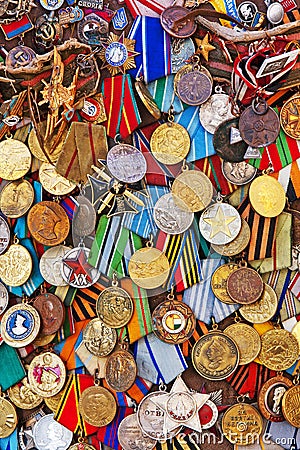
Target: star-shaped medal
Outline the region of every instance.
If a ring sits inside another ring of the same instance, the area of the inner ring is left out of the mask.
[[[96,282],[100,275],[100,272],[88,262],[89,253],[89,249],[80,244],[79,247],[72,249],[68,252],[65,255],[62,259],[62,276],[65,281],[70,285],[74,287],[81,288],[85,288],[90,286]]]
[[[158,407],[163,410],[165,414],[164,423],[164,432],[166,433],[172,431],[180,425],[183,425],[193,430],[200,432],[202,429],[198,412],[201,407],[209,400],[210,395],[197,392],[191,392],[181,377],[178,377],[174,383],[170,393],[163,393],[152,398],[151,401]]]
[[[71,269],[70,282],[75,281],[76,277],[77,277],[83,274],[85,275],[88,282],[92,282],[92,278],[90,272],[95,268],[87,262],[87,259],[85,251],[81,248],[79,248],[78,252],[76,257],[72,259],[68,259],[64,260],[64,264],[65,264]]]
[[[110,33],[110,35],[105,43],[101,43],[103,47],[99,54],[100,57],[104,64],[101,68],[108,68],[112,76],[113,76],[120,72],[124,73],[128,70],[136,67],[134,59],[139,53],[134,50],[135,40],[129,39],[124,37],[124,32],[120,36]]]
[[[195,38],[195,39],[197,46],[196,54],[201,54],[204,58],[207,62],[209,58],[209,52],[215,49],[215,48],[213,45],[209,44],[209,35],[208,32],[202,40]]]
[[[210,232],[210,238],[214,238],[218,233],[222,233],[229,237],[233,236],[229,228],[229,224],[236,220],[236,216],[226,216],[221,206],[219,204],[216,214],[210,217],[207,217],[203,218],[204,222],[208,223],[211,227]]]

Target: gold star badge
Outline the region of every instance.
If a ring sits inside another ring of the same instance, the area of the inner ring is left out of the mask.
[[[210,238],[214,238],[218,233],[224,233],[226,236],[231,237],[232,235],[228,225],[234,221],[236,220],[236,216],[225,216],[223,209],[222,209],[219,205],[216,213],[215,216],[202,219],[211,226],[210,234]]]
[[[201,54],[204,58],[207,62],[209,57],[209,52],[215,49],[215,47],[210,44],[209,43],[209,35],[208,32],[202,40],[195,38],[195,39],[197,46],[196,54]]]

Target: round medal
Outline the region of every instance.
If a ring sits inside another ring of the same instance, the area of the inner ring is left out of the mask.
[[[219,157],[226,161],[233,162],[242,162],[247,149],[247,144],[243,141],[238,128],[238,119],[234,118],[223,122],[216,128],[213,138],[213,145],[216,152]]]
[[[164,253],[157,249],[152,247],[146,247],[136,251],[130,259],[128,266],[128,270],[130,277],[135,284],[146,289],[153,289],[162,285],[167,279],[169,275],[170,267],[168,260]]]
[[[5,342],[12,347],[18,347],[16,348],[24,347],[29,344],[35,339],[39,332],[40,326],[40,317],[36,309],[27,304],[18,304],[9,308],[3,315],[1,323],[1,334],[4,341]]]
[[[295,385],[286,391],[282,399],[282,410],[284,417],[293,427],[300,428],[299,406],[300,390],[300,385]]]
[[[298,322],[293,326],[292,331],[292,333],[296,338],[298,342],[299,346],[299,350],[300,348],[300,322]]]
[[[18,419],[15,408],[14,407],[9,401],[2,397],[0,397],[0,438],[2,439],[7,437],[11,435],[14,431],[17,425]]]
[[[51,397],[59,393],[62,389],[65,383],[66,377],[66,369],[64,364],[60,357],[54,353],[46,352],[34,357],[31,362],[28,369],[28,379],[32,390],[42,397]]]
[[[180,162],[188,155],[190,148],[190,138],[186,129],[182,126],[173,122],[167,122],[156,128],[151,137],[150,142],[151,151],[154,157],[160,162],[166,165],[172,165]]]
[[[137,366],[134,358],[132,354],[125,350],[121,350],[114,352],[107,358],[105,366],[105,379],[109,387],[113,390],[117,392],[124,392],[131,388],[135,381],[137,374]]]
[[[285,12],[283,5],[279,2],[275,1],[277,2],[272,3],[268,6],[267,13],[267,18],[270,23],[274,25],[277,25],[281,23],[283,19]]]
[[[300,95],[296,94],[284,103],[280,111],[280,123],[283,130],[286,134],[294,139],[300,139]]]
[[[212,274],[211,281],[211,287],[214,294],[218,299],[224,303],[229,304],[236,304],[230,297],[227,292],[227,279],[231,273],[239,268],[238,264],[232,263],[223,264],[215,270],[216,271]]]
[[[92,122],[94,122],[101,118],[102,111],[102,107],[100,103],[98,101],[91,97],[84,99],[84,103],[83,107],[80,111],[80,115],[86,120]]]
[[[250,1],[246,1],[241,3],[238,7],[238,14],[241,20],[245,23],[251,25],[254,19],[255,15],[258,10],[256,4]]]
[[[207,207],[211,203],[213,195],[213,186],[209,178],[202,172],[198,170],[184,170],[181,174],[176,177],[173,183],[172,188],[172,194],[175,195],[175,203],[176,201],[176,197],[180,199],[187,207],[188,211],[196,212],[201,211]],[[178,206],[182,209],[181,203]]]
[[[204,70],[193,70],[182,75],[177,82],[176,89],[178,97],[185,103],[189,105],[195,106],[200,105],[207,101],[211,95],[212,91],[212,84],[211,77],[206,74]]]
[[[43,162],[39,170],[39,178],[42,185],[45,190],[50,193],[57,196],[63,196],[68,194],[73,191],[76,187],[76,183],[73,182],[65,178],[56,171],[54,166],[48,162]]]
[[[230,182],[238,186],[246,184],[253,180],[256,175],[257,169],[244,161],[236,162],[222,161],[222,171],[225,178]]]
[[[161,340],[169,344],[180,344],[189,339],[194,332],[196,324],[195,316],[189,306],[182,302],[172,299],[168,299],[157,306],[152,313],[153,331],[156,336]]]
[[[0,256],[0,277],[3,282],[4,283],[9,286],[21,286],[27,281],[30,276],[32,269],[32,260],[31,256],[29,252],[24,246],[17,244],[12,244],[9,248],[4,254]]]
[[[96,305],[96,311],[98,316],[103,323],[109,327],[114,328],[120,328],[126,325],[130,320],[132,316],[133,312],[133,303],[131,298],[129,294],[123,289],[117,286],[112,286],[103,290],[100,294],[97,300]]]
[[[286,195],[284,190],[281,184],[273,177],[267,175],[263,175],[258,177],[252,181],[249,190],[249,196],[250,202],[255,211],[259,214],[264,217],[276,217],[282,212],[285,207],[286,203]]]
[[[27,222],[30,233],[35,240],[40,243],[47,246],[54,246],[63,242],[68,236],[70,226],[68,217],[64,209],[57,203],[50,201],[43,201],[34,205],[30,210],[27,217]]]
[[[8,393],[10,399],[18,408],[27,410],[32,409],[38,406],[43,402],[43,398],[36,394],[31,388],[28,382],[27,378],[25,378],[17,384],[9,388]]]
[[[82,441],[81,441],[77,443],[72,445],[68,450],[95,450],[97,449],[93,446]]]
[[[187,205],[178,197],[172,193],[168,193],[159,198],[154,207],[153,214],[154,220],[158,228],[168,234],[180,234],[184,232],[189,229],[193,222],[194,216],[193,212],[189,211]]]
[[[225,203],[215,203],[204,210],[200,218],[199,224],[199,228],[202,235],[207,241],[213,244],[221,245],[226,244],[234,240],[239,234],[241,227],[241,218],[237,210],[229,204]]]
[[[235,239],[229,243],[223,245],[219,245],[213,244],[212,245],[213,250],[222,255],[230,257],[240,254],[247,246],[249,243],[251,235],[251,231],[249,226],[247,222],[241,217],[242,222],[241,223],[241,229],[239,233]]]
[[[293,334],[286,330],[282,329],[274,329],[266,332],[261,336],[262,347],[259,356],[261,363],[271,370],[282,371],[291,367],[297,360],[299,356],[299,345],[297,340]]]
[[[239,365],[244,365],[248,364],[254,360],[258,355],[261,349],[261,342],[260,337],[257,331],[252,327],[244,323],[235,323],[225,328],[224,333],[232,339],[236,344],[238,348],[240,357],[239,361]]]
[[[213,134],[218,126],[223,122],[227,120],[232,119],[235,117],[232,113],[232,104],[228,95],[224,93],[216,93],[211,96],[205,103],[203,103],[200,109],[200,121],[205,130],[212,134]]]
[[[80,239],[93,234],[95,231],[96,222],[96,218],[97,218],[95,209],[90,201],[83,195],[80,195],[75,198],[78,204],[75,210],[74,216],[72,222],[72,233],[73,241],[74,245],[79,245]]]
[[[138,421],[136,412],[124,418],[121,422],[118,428],[118,440],[123,450],[132,450],[132,448],[147,450],[152,450],[156,445],[157,441],[147,436],[143,433]]]
[[[171,6],[164,9],[160,16],[160,21],[163,28],[167,33],[174,37],[179,38],[185,38],[189,37],[193,35],[197,28],[197,24],[193,20],[189,20],[183,23],[181,23],[179,27],[172,28],[175,21],[180,19],[189,13],[188,9],[181,6]]]
[[[48,157],[52,163],[56,162],[61,152],[67,133],[67,128],[63,133],[61,138],[54,149],[52,151],[51,146],[53,143],[53,137],[49,140],[43,140],[43,149],[41,149],[37,136],[36,132],[33,127],[29,135],[28,140],[28,144],[30,151],[38,160],[48,162]],[[46,131],[46,122],[42,122],[38,124],[38,128],[41,136],[44,136]]]
[[[101,357],[106,356],[112,352],[117,342],[117,333],[115,329],[108,327],[99,319],[95,318],[90,321],[86,326],[83,331],[83,341],[85,345],[89,352],[96,356]]]
[[[64,279],[61,274],[62,259],[71,249],[71,248],[63,245],[59,245],[48,249],[41,257],[39,264],[40,271],[42,276],[45,280],[48,283],[55,286],[67,286],[68,284]]]
[[[63,278],[70,286],[83,289],[88,287],[94,284],[98,280],[100,273],[97,269],[88,263],[90,249],[82,245],[80,245],[72,249],[65,254],[62,258],[61,274]]]
[[[230,274],[227,280],[227,291],[231,299],[235,302],[240,304],[245,305],[253,303],[258,300],[261,296],[264,288],[264,284],[261,277],[258,272],[253,269],[246,267],[239,267],[237,270]]]
[[[216,422],[218,418],[218,409],[214,402],[207,400],[205,404],[200,408],[199,413],[200,421],[202,429],[208,429],[212,427]]]
[[[0,314],[1,316],[8,306],[9,298],[8,292],[5,286],[0,282]]]
[[[225,411],[222,420],[222,430],[225,436],[232,444],[243,445],[248,445],[256,443],[257,437],[262,434],[263,426],[263,420],[256,408],[251,405],[244,403],[237,403]]]
[[[278,116],[274,110],[268,106],[264,100],[261,100],[257,102],[253,102],[251,106],[247,107],[242,113],[239,120],[239,129],[242,139],[249,145],[254,148],[265,147],[275,142],[280,130],[280,124]]]
[[[193,347],[191,356],[193,365],[196,371],[204,378],[215,381],[222,380],[230,376],[235,370],[239,362],[239,351],[234,341],[223,333],[217,331],[213,331],[203,336],[197,341]]]
[[[139,181],[144,177],[146,173],[147,167],[146,161],[144,155],[135,147],[131,145],[121,143],[116,145],[110,149],[107,155],[107,166],[111,174],[116,178],[121,181],[125,183],[135,183]]]
[[[63,4],[63,0],[40,0],[41,2],[41,6],[47,10],[49,10],[53,11],[59,9]]]
[[[68,449],[72,441],[73,433],[54,419],[54,414],[49,414],[40,418],[35,424],[33,428],[33,438],[35,446],[39,450],[57,449],[64,450]]]
[[[62,389],[59,393],[51,397],[44,398],[44,401],[46,405],[51,411],[55,413],[57,410],[63,394],[64,393],[64,389]]]
[[[271,378],[264,383],[259,392],[258,399],[258,405],[261,412],[264,417],[268,420],[275,422],[281,422],[285,420],[282,411],[282,398],[286,391],[293,386],[293,382],[288,378],[280,374],[276,376]]]
[[[244,305],[239,309],[241,316],[251,323],[264,323],[270,320],[275,314],[277,310],[278,302],[277,296],[274,290],[269,285],[264,283],[264,288],[262,296],[255,302],[250,304]]]
[[[34,200],[34,191],[32,185],[26,180],[20,179],[22,180],[13,181],[9,183],[2,189],[0,199],[0,209],[4,215],[10,218],[17,218],[25,215],[31,206]]]
[[[5,180],[16,180],[21,178],[29,171],[31,164],[31,154],[27,146],[22,142],[15,139],[9,138],[5,140],[0,142],[0,178],[3,178]]]
[[[80,413],[84,419],[90,424],[97,427],[102,427],[107,425],[114,419],[117,409],[116,401],[112,393],[107,389],[103,387],[99,386],[91,386],[84,390],[81,395],[79,402],[79,409]]]
[[[7,248],[9,244],[10,240],[10,229],[5,219],[1,216],[0,217],[0,254],[2,254]]]
[[[41,317],[41,335],[51,335],[55,333],[59,330],[63,323],[65,315],[65,310],[62,302],[59,297],[51,293],[44,293],[35,298],[33,305],[39,313]]]

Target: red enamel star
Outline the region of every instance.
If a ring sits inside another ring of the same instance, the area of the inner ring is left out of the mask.
[[[88,263],[86,254],[84,250],[85,249],[80,248],[77,254],[76,258],[72,259],[64,260],[64,264],[66,264],[72,271],[70,278],[70,282],[75,281],[76,277],[77,277],[82,274],[86,276],[86,280],[90,283],[94,282],[93,281],[90,274],[94,267],[92,266]]]

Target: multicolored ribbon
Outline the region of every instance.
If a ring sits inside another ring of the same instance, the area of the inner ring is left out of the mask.
[[[148,84],[147,88],[154,99],[156,104],[163,113],[168,113],[172,105],[175,114],[182,112],[187,105],[184,104],[175,93],[174,88],[174,74],[164,77],[160,78]]]

